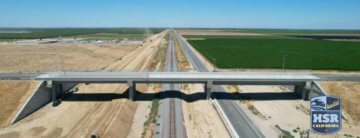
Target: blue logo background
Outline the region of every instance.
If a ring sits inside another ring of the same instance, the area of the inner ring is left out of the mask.
[[[311,119],[311,128],[314,132],[322,134],[333,134],[341,130],[342,125],[341,120],[342,122],[341,111],[341,99],[337,97],[327,96],[319,96],[321,97],[316,97],[311,99],[310,101],[311,107],[311,115],[310,113]]]

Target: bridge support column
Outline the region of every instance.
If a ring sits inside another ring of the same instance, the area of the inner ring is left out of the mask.
[[[210,99],[211,97],[211,93],[213,82],[211,81],[207,81],[205,84],[204,91],[205,89],[206,99]]]
[[[129,94],[129,100],[134,101],[135,93],[136,89],[136,85],[133,81],[129,81],[127,82]]]
[[[60,97],[61,97],[63,93],[63,91],[62,84],[57,82],[52,82],[51,90],[51,94],[52,106],[54,107],[60,104],[61,101],[57,98]]]
[[[295,85],[294,90],[294,92],[298,95],[300,95],[303,100],[309,100],[309,96],[312,90],[312,82],[306,82],[305,85]]]

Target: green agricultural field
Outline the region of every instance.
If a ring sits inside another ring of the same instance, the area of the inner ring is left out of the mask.
[[[30,39],[49,38],[62,36],[63,37],[70,36],[85,35],[92,34],[107,33],[128,34],[143,34],[150,33],[155,34],[160,32],[164,30],[163,28],[149,28],[151,29],[143,28],[0,28],[0,39]]]
[[[337,34],[335,35],[343,34],[341,35],[348,34],[355,34],[359,35],[360,34],[360,30],[343,30],[337,29],[339,30],[318,29],[258,29],[240,28],[182,28],[180,29],[196,30],[219,30],[233,32],[255,33],[265,34],[282,35],[303,35],[322,34]]]
[[[360,42],[354,42],[339,41],[319,40],[296,39],[288,38],[251,38],[247,37],[229,38],[215,38],[211,37],[204,40],[188,40],[192,45],[219,68],[258,68],[281,69],[284,56],[287,55],[285,61],[285,69],[303,69],[326,70],[360,70]]]

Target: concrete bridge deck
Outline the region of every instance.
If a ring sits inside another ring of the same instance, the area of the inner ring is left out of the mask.
[[[310,74],[298,74],[264,73],[261,74],[257,73],[249,73],[227,72],[62,72],[64,73],[59,72],[57,73],[49,73],[40,75],[34,78],[36,80],[40,80],[62,82],[92,83],[126,83],[130,81],[137,83],[203,83],[208,81],[212,81],[213,83],[218,85],[235,84],[252,83],[262,85],[269,83],[275,83],[283,84],[288,82],[290,84],[309,81],[322,80],[318,77]]]
[[[69,80],[78,81],[86,81],[84,80],[92,81],[101,80],[98,82],[104,82],[120,81],[122,82],[129,79],[133,79],[135,81],[140,81],[144,82],[147,78],[150,81],[160,80],[160,82],[181,81],[191,82],[202,81],[211,79],[220,80],[228,80],[232,79],[238,81],[247,81],[251,80],[256,81],[262,80],[272,81],[270,80],[282,81],[297,80],[295,81],[303,80],[326,81],[360,81],[360,74],[322,74],[300,73],[274,72],[42,72],[38,73],[0,73],[0,80],[48,80],[71,81]]]

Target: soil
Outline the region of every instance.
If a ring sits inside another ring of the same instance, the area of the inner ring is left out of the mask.
[[[101,137],[127,137],[132,129],[143,129],[138,127],[133,128],[135,114],[136,114],[139,103],[130,101],[122,97],[128,86],[121,84],[88,84],[90,85],[80,84],[78,92],[65,98],[59,106],[53,107],[49,104],[26,118],[13,125],[0,129],[0,137],[84,137],[88,137],[92,134],[95,134]],[[114,60],[106,61],[110,63],[111,65],[103,63],[97,63],[102,61],[101,56],[94,58],[100,61],[96,61],[94,66],[99,69],[103,68],[108,71],[115,70],[135,70],[140,71],[146,69],[151,58],[155,52],[154,47],[158,47],[160,43],[160,38],[164,37],[164,32],[150,37],[151,41],[147,41],[143,46],[137,47],[121,55],[121,60],[116,60],[119,57],[113,58],[109,58]],[[103,55],[111,56],[117,50],[108,50],[107,52],[103,51]],[[84,60],[92,63],[91,56],[87,56]],[[98,67],[99,64],[104,64],[104,66]],[[95,52],[90,52],[85,55],[92,54]],[[99,49],[94,51],[101,53]],[[69,63],[73,61],[65,61]],[[78,99],[76,100],[68,100],[70,99]],[[78,60],[79,62],[83,60]]]
[[[61,71],[77,71],[96,70],[100,70],[104,69],[109,65],[117,61],[121,60],[123,56],[136,49],[138,46],[92,46],[70,45],[4,45],[0,45],[0,72],[38,72]]]
[[[38,82],[34,81],[0,81],[0,106],[2,110],[0,110],[0,128],[4,127],[10,124],[12,120],[30,95],[31,95],[33,91],[36,87]]]
[[[360,101],[359,103],[360,96],[360,83],[350,82],[322,82],[321,84],[323,88],[327,91],[328,94],[332,96],[341,97],[342,101],[342,107],[343,111],[346,113],[348,120],[349,118],[349,123],[356,125],[360,125]]]

